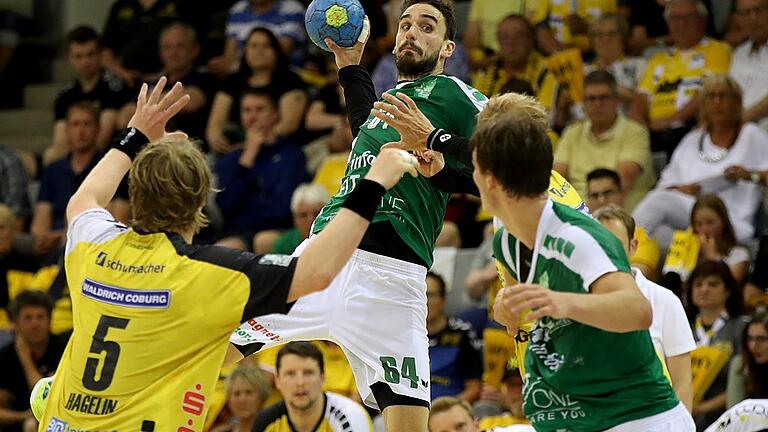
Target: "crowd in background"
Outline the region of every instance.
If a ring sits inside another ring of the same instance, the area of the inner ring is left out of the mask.
[[[539,0],[456,0],[468,14],[459,16],[461,36],[445,70],[489,96],[511,91],[533,95],[548,109],[556,171],[571,183],[593,213],[611,203],[631,213],[635,218],[633,266],[675,294],[684,306],[695,347],[716,347],[727,359],[690,408],[702,431],[730,406],[748,398],[768,398],[768,293],[768,212],[763,205],[768,181],[768,0]],[[309,233],[312,220],[339,188],[353,140],[333,57],[308,42],[303,21],[307,0],[250,0],[205,2],[205,7],[178,0],[115,0],[102,30],[80,25],[66,33],[62,50],[77,78],[50,103],[55,119],[49,146],[41,154],[0,146],[0,371],[0,431],[35,430],[27,396],[36,379],[54,371],[72,321],[68,289],[60,271],[66,234],[65,205],[116,134],[131,118],[139,85],[166,76],[170,84],[182,82],[191,101],[170,125],[198,140],[216,174],[218,193],[212,194],[205,211],[212,223],[195,240],[260,253],[290,253]],[[438,246],[477,249],[468,276],[459,283],[445,284],[452,274],[429,273],[427,298],[433,397],[454,396],[470,403],[484,428],[524,423],[520,394],[522,382],[507,354],[485,307],[449,317],[445,312],[448,285],[481,304],[491,303],[499,283],[490,248],[490,217],[480,207],[477,197],[457,195],[451,199]],[[221,372],[226,385],[208,423],[216,431],[246,431],[283,411],[271,405],[291,395],[279,354],[261,352],[237,369]],[[393,51],[401,0],[362,0],[373,30],[363,60],[380,94],[398,83]],[[352,374],[339,347],[319,342],[296,348],[293,355],[319,364],[311,392],[338,395],[360,402]],[[21,26],[10,12],[0,11],[0,82],[18,79],[11,66]],[[117,220],[130,225],[127,183],[119,191],[108,208]],[[569,52],[579,54],[567,63],[584,69],[559,68],[552,59]]]

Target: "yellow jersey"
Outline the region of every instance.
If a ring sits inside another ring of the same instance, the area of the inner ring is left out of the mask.
[[[549,26],[556,40],[565,45],[575,46],[583,51],[589,51],[591,46],[588,35],[573,35],[567,23],[567,16],[574,14],[580,16],[590,25],[598,18],[606,13],[616,13],[618,9],[617,0],[538,0],[529,2],[526,13],[530,21],[535,25],[543,23]]]
[[[486,96],[490,97],[499,94],[503,87],[512,77],[529,82],[534,91],[536,98],[550,113],[556,105],[559,86],[556,78],[545,66],[544,59],[540,54],[532,52],[529,57],[524,71],[516,76],[509,76],[501,65],[501,60],[497,58],[489,63],[486,67],[473,74],[472,85]]]
[[[231,332],[243,321],[253,316],[285,312],[287,295],[296,265],[295,258],[279,255],[256,255],[213,246],[191,246],[178,235],[162,233],[142,235],[120,224],[105,209],[91,209],[77,216],[69,225],[65,255],[65,268],[73,309],[73,333],[61,359],[40,426],[40,430],[96,430],[201,432]]]
[[[324,407],[323,414],[312,432],[373,432],[373,427],[370,418],[364,408],[359,404],[349,399],[337,394],[329,392],[323,392],[323,399]],[[285,402],[281,401],[261,412],[257,418],[252,429],[253,432],[294,432]]]
[[[673,49],[655,54],[651,57],[637,90],[649,96],[649,117],[651,121],[670,117],[683,108],[701,88],[706,74],[727,73],[730,65],[731,51],[727,44],[705,37],[699,44],[688,50]]]

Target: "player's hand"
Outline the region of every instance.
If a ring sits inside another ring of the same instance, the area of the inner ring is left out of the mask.
[[[32,360],[32,356],[31,349],[24,337],[17,333],[16,334],[14,339],[15,349],[18,357],[21,361],[28,360]]]
[[[503,310],[508,310],[514,314],[519,314],[529,309],[534,310],[522,318],[526,321],[535,321],[542,317],[547,316],[556,319],[566,318],[569,313],[569,307],[570,303],[567,293],[561,293],[539,285],[531,284],[519,284],[502,289],[497,297],[497,305],[501,299],[500,304]]]
[[[442,153],[431,150],[423,150],[425,151],[415,152],[419,164],[417,168],[421,175],[428,178],[432,177],[440,172],[445,166],[445,161]]]
[[[394,95],[385,92],[382,96],[385,102],[374,102],[374,108],[370,111],[374,116],[395,129],[401,136],[399,143],[404,150],[421,150],[426,149],[426,142],[430,134],[435,128],[430,121],[421,111],[410,97],[403,93],[398,92]]]
[[[519,314],[513,311],[505,305],[505,300],[508,294],[509,287],[500,289],[494,301],[493,312],[493,319],[506,328],[508,334],[513,337],[516,335],[519,329]]]
[[[189,95],[184,95],[182,83],[176,83],[168,92],[163,95],[163,91],[167,81],[166,77],[161,77],[157,84],[148,96],[149,91],[146,82],[142,86],[137,101],[136,111],[129,122],[127,127],[135,127],[140,131],[152,142],[164,137],[166,133],[165,128],[168,120],[180,111],[188,103],[190,99]]]
[[[374,161],[365,178],[371,180],[375,181],[385,187],[387,190],[393,187],[402,177],[406,172],[415,177],[419,176],[417,170],[418,162],[416,157],[401,149],[390,148],[388,149],[382,149]]]
[[[363,28],[357,42],[352,47],[346,48],[341,47],[336,44],[329,38],[324,39],[329,49],[333,52],[336,64],[339,69],[351,65],[359,65],[361,61],[366,43],[370,34],[370,23],[366,14],[363,24]]]
[[[742,167],[737,165],[735,165],[728,168],[724,171],[724,175],[727,180],[732,181],[736,181],[743,180],[747,181],[751,180],[751,173]]]

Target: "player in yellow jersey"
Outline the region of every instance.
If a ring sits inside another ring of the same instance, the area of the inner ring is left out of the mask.
[[[193,236],[206,222],[202,211],[213,180],[202,154],[182,133],[166,134],[165,123],[190,100],[179,83],[163,96],[166,79],[162,78],[151,92],[143,84],[130,125],[78,188],[67,207],[68,230],[64,266],[72,299],[74,329],[55,376],[40,425],[40,431],[201,431],[216,378],[227,351],[227,341],[233,329],[245,319],[262,314],[285,311],[287,302],[295,301],[299,296],[324,289],[353,254],[384,194],[406,172],[416,175],[416,159],[401,150],[381,152],[363,181],[358,183],[339,214],[298,259],[280,255],[257,255],[216,247],[191,245]],[[129,172],[132,228],[120,224],[104,209],[124,175]]]

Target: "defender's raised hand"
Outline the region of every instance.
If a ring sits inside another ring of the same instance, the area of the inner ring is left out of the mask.
[[[385,102],[375,102],[374,107],[371,111],[372,115],[394,128],[399,133],[401,137],[400,141],[396,143],[397,147],[407,150],[422,150],[426,149],[426,143],[430,134],[435,128],[430,121],[417,106],[415,102],[408,95],[399,92],[394,95],[385,92],[382,96]]]
[[[385,189],[389,189],[396,185],[406,172],[415,178],[418,174],[417,168],[418,164],[417,158],[402,149],[389,148],[391,149],[382,149],[374,161],[365,178],[376,182],[382,185]]]
[[[169,119],[178,113],[188,103],[190,99],[189,95],[183,95],[183,87],[181,83],[176,83],[167,93],[163,95],[163,91],[167,81],[166,77],[161,77],[149,95],[148,85],[143,83],[138,97],[136,110],[133,116],[129,122],[127,127],[134,127],[144,134],[148,138],[150,142],[155,141],[166,135],[165,127]]]

